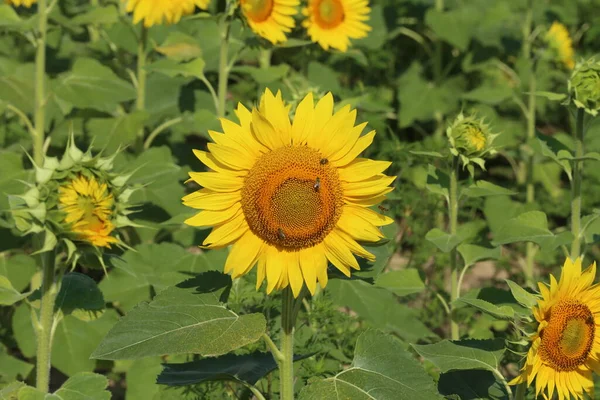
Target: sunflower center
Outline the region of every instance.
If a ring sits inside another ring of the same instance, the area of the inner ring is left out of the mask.
[[[255,22],[262,22],[268,19],[272,12],[274,4],[272,0],[241,0],[242,9],[247,17]]]
[[[485,136],[482,131],[474,127],[469,127],[467,133],[466,137],[471,147],[473,147],[476,151],[480,151],[484,149],[486,142]]]
[[[341,0],[321,0],[316,2],[314,9],[315,22],[323,29],[333,29],[343,22],[345,17],[344,10]]]
[[[317,150],[304,146],[289,146],[279,148],[260,157],[247,175],[242,190],[242,209],[251,231],[268,243],[281,249],[292,251],[314,246],[320,243],[335,226],[341,214],[343,203],[343,195],[337,171]]]
[[[541,344],[539,349],[542,360],[556,370],[561,371],[571,371],[585,363],[592,347],[595,336],[595,321],[593,315],[588,306],[577,301],[568,299],[560,301],[551,308],[547,326],[540,332]]]

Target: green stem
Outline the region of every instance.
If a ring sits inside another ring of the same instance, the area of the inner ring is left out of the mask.
[[[55,251],[48,251],[41,254],[43,273],[42,277],[41,296],[41,304],[38,329],[37,332],[37,365],[36,388],[44,393],[48,393],[49,389],[49,384],[51,364],[52,342],[52,334],[54,318],[54,312],[55,300],[58,293],[58,284],[55,278]]]
[[[268,48],[261,48],[260,50],[259,61],[259,65],[261,69],[266,69],[270,67],[271,63],[272,49]]]
[[[443,46],[443,42],[439,36],[436,40],[434,50],[435,48],[434,67],[434,78],[436,85],[440,85],[442,78],[442,68]],[[435,10],[438,12],[444,12],[444,0],[435,0]]]
[[[515,400],[525,400],[525,399],[527,384],[526,382],[521,382],[523,383],[518,384],[515,396]]]
[[[262,336],[262,337],[273,356],[278,365],[280,364],[283,359],[283,355],[269,336],[265,333]]]
[[[153,131],[149,135],[144,143],[144,150],[145,150],[149,149],[152,143],[157,136],[165,130],[172,126],[177,124],[183,121],[183,117],[178,117],[173,119],[172,119],[165,122],[159,126]]]
[[[450,235],[456,235],[458,222],[458,173],[459,161],[458,157],[453,157],[452,168],[450,174],[450,183],[448,205],[450,231]],[[454,319],[454,302],[459,296],[458,277],[457,254],[456,248],[453,248],[450,253],[451,277],[451,311],[450,315],[451,329],[451,336],[452,340],[458,340],[460,336],[458,323]]]
[[[583,167],[583,162],[581,159],[584,155],[584,145],[583,141],[584,135],[584,110],[581,108],[577,108],[575,135],[575,156],[576,160],[573,161],[572,195],[571,200],[571,231],[574,237],[571,248],[571,258],[574,259],[580,256],[581,252],[581,186]]]
[[[531,64],[529,80],[529,88],[527,112],[526,118],[527,122],[527,141],[530,145],[535,138],[536,112],[536,98],[535,94],[536,88],[536,74],[534,62],[531,59],[531,50],[530,37],[532,28],[533,0],[529,0],[526,18],[523,28],[523,55],[525,59],[529,60]],[[534,172],[535,158],[532,150],[527,156],[526,165],[526,200],[527,204],[532,204],[535,200]],[[531,286],[534,284],[534,260],[537,249],[534,243],[528,242],[526,246],[526,255],[525,268],[524,272],[527,284]]]
[[[148,30],[142,23],[140,35],[138,42],[137,79],[137,87],[136,110],[141,111],[145,110],[146,84],[147,72],[145,68],[146,64],[146,58],[148,34]],[[137,149],[141,151],[144,141],[144,126],[138,132],[137,145]]]
[[[43,149],[45,137],[45,103],[46,105],[45,80],[46,48],[47,28],[47,0],[39,0],[38,3],[38,36],[35,63],[35,111],[34,120],[35,134],[33,138],[33,153],[35,163],[39,166],[43,166],[44,157],[44,153]]]
[[[289,286],[283,290],[282,297],[282,307],[281,322],[282,326],[281,335],[281,347],[282,359],[280,365],[280,396],[281,400],[294,400],[294,382],[293,359],[294,355],[293,348],[295,321],[294,310],[294,296]]]
[[[220,58],[219,63],[218,90],[218,104],[217,115],[220,119],[225,116],[229,72],[230,70],[228,63],[229,41],[229,35],[230,23],[226,15],[224,16],[221,22],[221,27],[220,31],[221,35]]]

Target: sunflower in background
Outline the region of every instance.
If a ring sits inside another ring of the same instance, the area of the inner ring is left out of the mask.
[[[575,67],[574,51],[571,38],[567,29],[563,24],[555,21],[546,34],[544,39],[554,54],[557,60],[564,65],[567,69],[571,70]]]
[[[135,25],[142,20],[144,21],[144,26],[148,28],[154,25],[164,24],[162,23],[172,24],[177,23],[183,16],[193,14],[197,5],[199,9],[207,10],[210,0],[122,0],[127,1],[126,12],[133,12],[133,21]]]
[[[251,29],[257,34],[274,44],[284,42],[288,39],[285,34],[290,32],[295,25],[293,16],[298,13],[296,8],[299,4],[299,0],[240,0],[240,6],[242,13]]]
[[[376,131],[360,136],[367,123],[355,125],[356,111],[347,106],[334,113],[333,97],[330,92],[314,104],[312,92],[297,105],[292,123],[289,118],[289,110],[279,94],[273,95],[267,88],[258,107],[251,111],[239,104],[236,112],[241,124],[222,119],[223,133],[208,131],[215,143],[208,144],[208,152],[195,150],[195,154],[212,172],[190,172],[190,178],[204,188],[182,198],[185,205],[202,211],[185,221],[190,226],[214,228],[203,244],[207,248],[219,248],[232,245],[224,270],[235,278],[245,275],[257,264],[257,290],[266,278],[268,292],[290,286],[296,298],[304,283],[313,295],[318,281],[323,288],[328,282],[327,267],[328,261],[347,276],[360,267],[354,255],[373,261],[375,257],[357,242],[375,242],[384,237],[378,227],[389,224],[394,220],[369,209],[385,199],[385,195],[393,190],[390,185],[395,178],[382,174],[392,163],[356,157],[372,143]]]
[[[349,39],[357,39],[366,37],[371,28],[364,22],[369,20],[370,9],[367,0],[308,0],[308,7],[304,8],[303,13],[307,17],[302,24],[306,29],[313,42],[317,42],[320,46],[326,50],[333,48],[345,52],[351,44]]]
[[[5,0],[5,3],[8,4],[16,6],[21,6],[29,8],[30,7],[34,4],[37,3],[37,0]]]
[[[537,331],[530,337],[531,347],[528,352],[526,362],[521,374],[509,384],[517,384],[525,382],[530,386],[535,378],[536,397],[542,392],[545,398],[552,398],[556,391],[560,400],[572,398],[583,399],[584,392],[594,399],[594,383],[592,377],[592,371],[600,374],[600,286],[592,284],[596,274],[596,267],[595,263],[582,272],[580,257],[573,262],[568,257],[563,267],[559,282],[550,274],[550,285],[539,284],[541,298],[533,309],[533,316],[539,324]]]

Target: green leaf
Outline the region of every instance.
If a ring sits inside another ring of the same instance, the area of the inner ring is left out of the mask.
[[[238,66],[233,69],[233,72],[248,74],[259,84],[264,85],[280,80],[288,74],[289,70],[289,65],[285,64],[281,64],[274,66],[270,66],[266,68],[259,68],[251,66]]]
[[[426,234],[425,239],[431,242],[443,252],[447,253],[454,249],[457,245],[461,243],[462,239],[457,235],[452,235],[445,232],[437,228],[433,228]]]
[[[476,308],[481,311],[497,319],[504,320],[512,321],[514,318],[514,310],[509,306],[498,306],[484,300],[465,297],[461,297],[456,300],[456,302],[462,302],[466,304]]]
[[[109,400],[111,397],[111,393],[105,389],[108,385],[108,379],[102,375],[84,372],[76,375],[70,378],[53,394],[47,394],[30,387],[24,387],[19,390],[19,395],[18,400]]]
[[[449,194],[449,189],[450,183],[449,176],[444,172],[438,169],[431,165],[429,167],[426,186],[429,191],[435,194],[438,194],[448,198]]]
[[[334,93],[340,91],[340,87],[338,75],[333,69],[326,65],[315,61],[311,61],[308,66],[308,80],[312,83],[318,86],[320,90],[325,92],[330,91]]]
[[[195,38],[178,31],[171,31],[160,47],[156,47],[155,50],[171,59],[179,61],[185,61],[202,57],[202,50],[198,42]]]
[[[13,152],[0,150],[0,171],[3,171],[0,175],[0,210],[8,210],[9,208],[8,195],[21,194],[26,190],[26,186],[21,181],[30,181],[34,175],[33,170],[27,170],[23,168],[23,163],[21,155]]]
[[[466,340],[453,341],[445,340],[434,344],[426,345],[417,345],[413,344],[412,347],[424,358],[430,361],[444,373],[455,370],[481,369],[492,371],[496,370],[505,350],[505,344],[503,339],[481,340],[466,339]]]
[[[381,275],[376,279],[375,284],[388,290],[399,296],[405,296],[421,292],[424,290],[425,286],[421,278],[417,269],[411,268],[410,269],[398,270],[388,272]]]
[[[406,305],[400,304],[392,293],[385,289],[371,285],[364,281],[356,279],[332,279],[328,284],[327,289],[334,303],[342,307],[349,307],[372,326],[375,328],[393,332],[407,341],[414,341],[421,340],[427,337],[436,337],[420,320],[417,313]]]
[[[503,383],[497,380],[496,376],[492,372],[484,370],[459,370],[448,372],[440,375],[438,383],[438,389],[440,393],[450,399],[457,395],[459,399],[470,400],[507,400],[509,396]]]
[[[210,381],[226,380],[231,381],[245,382],[254,384],[269,373],[277,368],[277,364],[274,359],[271,353],[255,352],[254,353],[241,355],[228,354],[215,358],[208,358],[180,364],[164,364],[164,369],[157,378],[157,383],[170,386],[184,386],[193,385]],[[296,362],[300,357],[294,356]]]
[[[17,399],[18,393],[18,391],[26,385],[22,382],[13,382],[1,388],[0,389],[0,400],[13,400]]]
[[[12,356],[8,354],[5,347],[0,343],[0,382],[4,382],[18,380],[25,380],[33,368],[33,365]],[[0,399],[4,398],[0,394]]]
[[[475,183],[469,186],[462,190],[461,194],[470,197],[481,197],[503,195],[513,195],[517,193],[513,191],[483,180],[480,180]]]
[[[12,284],[6,276],[0,275],[0,305],[11,305],[27,297],[28,293],[21,294],[20,292],[13,288]]]
[[[119,103],[136,98],[136,90],[130,83],[121,79],[109,68],[105,66],[95,59],[85,58],[77,58],[71,71],[61,75],[57,80],[54,90],[55,95],[61,100],[79,108],[90,108],[111,113],[115,111]]]
[[[490,248],[472,244],[462,243],[456,248],[463,258],[465,266],[471,265],[478,261],[482,260],[491,259],[499,259],[501,256],[501,247],[496,247]]]
[[[125,400],[152,399],[158,399],[157,395],[160,391],[160,387],[156,382],[156,378],[162,369],[161,365],[162,361],[160,357],[148,357],[146,358],[138,359],[133,361],[127,370],[126,374],[127,390],[125,394]]]
[[[0,253],[0,275],[6,276],[8,278],[15,290],[22,291],[29,285],[30,281],[37,269],[36,262],[33,257],[23,254],[18,254],[8,257],[6,253]]]
[[[411,150],[410,153],[419,156],[424,156],[438,158],[443,158],[446,157],[442,154],[438,152],[432,151],[417,151]]]
[[[70,23],[76,25],[87,25],[91,24],[102,25],[109,25],[118,22],[119,18],[119,11],[117,6],[111,5],[105,6],[99,6],[90,8],[87,12],[76,16],[70,20]]]
[[[439,11],[434,8],[429,8],[426,14],[425,19],[426,24],[432,29],[440,40],[443,40],[455,46],[461,50],[466,50],[477,27],[480,22],[477,13],[473,12],[473,8],[460,7],[453,10],[447,11]]]
[[[12,317],[12,328],[14,333],[14,337],[20,351],[25,357],[30,358],[35,356],[37,343],[36,342],[36,337],[31,320],[30,306],[24,302],[17,306]]]
[[[562,101],[566,99],[567,98],[567,94],[544,91],[537,91],[533,93],[537,96],[542,97],[543,97],[549,100],[554,101]]]
[[[496,232],[493,243],[497,245],[518,242],[525,242],[527,241],[536,243],[540,245],[547,244],[549,240],[553,240],[553,236],[552,232],[548,230],[548,224],[546,214],[539,211],[531,211],[520,214],[519,216],[510,219]]]
[[[463,99],[474,101],[480,103],[494,105],[501,103],[510,98],[513,94],[513,89],[506,84],[489,84],[489,83],[478,87],[462,95]]]
[[[84,320],[87,314],[95,314],[101,312],[105,307],[104,298],[95,281],[88,276],[80,273],[73,272],[63,276],[59,294],[57,295],[55,308],[61,310],[64,315],[74,314],[74,316]]]
[[[179,62],[173,59],[164,58],[166,59],[161,59],[147,66],[146,69],[149,71],[159,72],[173,78],[177,76],[190,77],[200,79],[204,77],[204,72],[205,62],[201,57],[189,62]]]
[[[0,4],[0,27],[6,27],[8,28],[17,26],[21,23],[21,19],[12,6],[5,4]]]
[[[570,179],[572,179],[572,171],[571,164],[568,160],[573,157],[571,151],[565,144],[550,136],[539,133],[536,133],[537,141],[537,148],[534,143],[532,144],[534,149],[538,153],[550,158],[555,162],[563,169]]]
[[[397,339],[376,331],[366,331],[359,336],[356,346],[352,365],[347,369],[330,378],[313,381],[303,388],[299,396],[299,400],[331,399],[344,400],[364,399],[383,400],[430,400],[443,398],[438,395],[431,378]]]
[[[148,119],[148,113],[141,111],[137,111],[130,114],[124,115],[114,118],[92,118],[88,120],[86,126],[90,136],[94,138],[94,147],[110,153],[116,152],[119,148],[124,148],[134,142],[138,133],[144,126],[145,121]]]
[[[257,341],[266,330],[266,320],[262,314],[239,315],[227,309],[223,303],[226,299],[231,286],[231,278],[218,272],[206,272],[176,286],[167,289],[157,295],[152,302],[138,305],[117,323],[94,352],[91,358],[106,359],[132,359],[156,355],[190,353],[206,356],[220,355]]]
[[[538,301],[538,297],[531,293],[527,291],[523,288],[513,281],[507,279],[506,281],[513,295],[518,302],[522,305],[527,308],[531,308],[537,305]]]

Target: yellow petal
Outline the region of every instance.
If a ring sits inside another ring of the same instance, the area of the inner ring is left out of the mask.
[[[241,209],[241,205],[237,202],[235,205],[225,210],[221,210],[217,211],[208,210],[202,211],[191,217],[185,220],[184,223],[191,226],[200,227],[208,227],[224,223],[233,218]]]
[[[347,182],[355,182],[367,179],[380,174],[389,167],[393,163],[386,161],[378,161],[362,158],[357,158],[345,167],[338,169],[340,179]]]
[[[241,189],[243,185],[243,178],[226,174],[213,172],[190,172],[189,174],[190,178],[200,185],[217,192],[233,192]]]
[[[314,110],[314,101],[312,92],[309,92],[299,104],[296,110],[292,126],[292,141],[294,145],[300,145],[306,143],[307,138],[313,128]]]
[[[264,242],[249,230],[232,246],[232,247],[225,264],[224,271],[226,273],[232,273],[232,278],[236,278],[245,274],[253,267],[257,260],[263,246]]]

